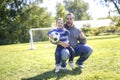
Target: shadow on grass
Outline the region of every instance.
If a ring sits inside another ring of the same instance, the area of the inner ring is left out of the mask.
[[[45,72],[41,74],[37,75],[33,77],[27,78],[23,78],[20,80],[47,80],[52,78],[58,80],[63,77],[67,75],[78,75],[82,73],[82,70],[79,68],[75,68],[74,70],[70,70],[64,71],[61,70],[59,73],[55,73],[55,70]]]

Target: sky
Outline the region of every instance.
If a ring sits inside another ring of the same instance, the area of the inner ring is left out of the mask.
[[[89,10],[87,11],[91,16],[93,19],[101,18],[102,17],[106,17],[108,15],[108,11],[112,8],[105,7],[104,5],[104,7],[100,5],[95,3],[94,0],[84,0],[84,1],[89,3]],[[47,7],[49,12],[52,12],[52,15],[55,15],[56,11],[55,13],[55,7],[57,2],[61,2],[62,4],[63,0],[44,0],[44,4],[40,5],[43,7]]]

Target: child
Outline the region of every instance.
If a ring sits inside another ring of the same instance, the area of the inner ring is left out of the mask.
[[[63,26],[63,20],[64,19],[61,18],[57,19],[56,23],[57,27],[57,28],[52,30],[52,31],[49,32],[48,33],[48,34],[51,38],[53,36],[49,34],[53,31],[54,31],[56,31],[60,33],[60,41],[67,43],[69,43],[69,41],[68,37],[69,33]],[[62,46],[58,44],[57,45],[55,52],[55,60],[56,68],[55,72],[59,72],[59,71],[62,65],[62,69],[65,70],[66,70],[66,66],[65,68],[66,64],[64,61],[65,64],[61,65],[62,60],[61,59],[61,50],[64,49],[65,47]],[[71,46],[67,47],[66,48],[67,50],[68,48],[70,55],[69,62],[69,64],[73,70],[74,68],[73,59],[73,55],[74,51],[72,47]]]

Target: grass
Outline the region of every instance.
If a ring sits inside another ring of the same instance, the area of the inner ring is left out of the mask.
[[[27,43],[25,44],[20,44],[6,45],[0,46],[0,80],[119,80],[120,78],[120,45],[119,40],[120,42],[120,37],[116,37],[107,39],[101,39],[98,37],[96,38],[88,39],[88,44],[92,46],[94,48],[94,52],[93,53],[85,63],[84,66],[86,67],[82,69],[77,68],[77,66],[76,65],[76,69],[72,71],[70,67],[67,64],[68,71],[64,72],[65,71],[60,71],[59,73],[55,73],[54,70],[55,67],[54,62],[55,64],[54,57],[54,53],[55,45],[50,44],[49,41],[35,43],[35,45],[37,49],[35,50],[29,50],[30,46],[31,45]],[[76,57],[74,61],[74,62],[76,61],[78,57]]]

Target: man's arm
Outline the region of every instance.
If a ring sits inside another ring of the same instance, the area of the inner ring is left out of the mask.
[[[69,44],[61,41],[60,41],[56,44],[63,46],[65,48],[69,46]]]

